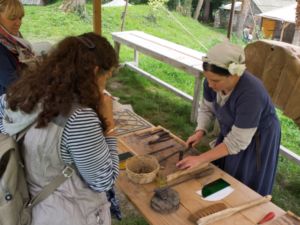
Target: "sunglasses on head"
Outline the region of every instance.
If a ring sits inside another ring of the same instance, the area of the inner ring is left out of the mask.
[[[77,36],[76,38],[87,47],[87,48],[92,50],[96,48],[95,44],[88,38],[83,36]]]

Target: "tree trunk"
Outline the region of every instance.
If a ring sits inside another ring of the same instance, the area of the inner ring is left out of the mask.
[[[250,7],[250,0],[243,0],[240,13],[237,19],[236,33],[238,37],[242,37],[243,33],[244,26],[246,21],[247,17]]]
[[[197,20],[200,14],[200,13],[204,0],[199,0],[195,11],[194,14],[193,19]]]
[[[82,18],[86,18],[87,17],[86,6],[85,8],[86,2],[86,0],[64,0],[59,8],[65,12],[74,12],[79,14]]]
[[[293,39],[293,44],[299,46],[300,46],[300,0],[297,1],[296,14],[296,18],[295,31]]]
[[[205,2],[204,14],[203,21],[205,22],[209,22],[210,16],[210,6],[211,0],[205,0]]]
[[[181,13],[185,16],[191,17],[192,0],[185,0],[183,4],[183,13]]]

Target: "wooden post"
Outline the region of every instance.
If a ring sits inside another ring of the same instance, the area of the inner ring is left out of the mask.
[[[194,89],[194,93],[192,105],[192,109],[190,121],[193,122],[197,122],[198,112],[199,104],[201,89],[203,75],[201,74],[200,74],[196,77],[195,78]]]
[[[101,35],[102,32],[101,27],[102,27],[101,24],[101,0],[93,0],[93,28],[94,32],[100,35]]]
[[[126,0],[126,2],[124,10],[122,14],[122,18],[121,31],[123,31],[125,26],[126,14],[127,14],[128,2],[130,0]]]
[[[290,23],[286,22],[283,22],[281,30],[280,39],[280,41],[282,41],[285,29],[287,28]]]
[[[231,6],[231,10],[229,22],[228,27],[227,38],[230,40],[232,29],[232,24],[234,13],[235,9],[234,11],[235,4],[235,0],[232,0]]]

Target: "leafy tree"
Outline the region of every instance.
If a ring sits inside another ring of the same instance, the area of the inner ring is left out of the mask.
[[[62,4],[59,8],[65,12],[74,12],[81,16],[80,17],[84,19],[88,18],[86,8],[86,0],[63,0]]]

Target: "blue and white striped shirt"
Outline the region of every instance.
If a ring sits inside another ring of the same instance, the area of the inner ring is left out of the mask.
[[[117,142],[115,137],[105,137],[101,126],[101,122],[95,112],[90,108],[77,108],[68,119],[64,128],[61,141],[61,157],[65,163],[74,163],[81,176],[91,189],[100,192],[109,190],[114,183],[118,175],[118,165]],[[4,111],[4,96],[0,96],[0,132],[5,133],[2,122]]]

